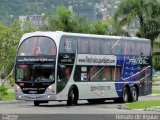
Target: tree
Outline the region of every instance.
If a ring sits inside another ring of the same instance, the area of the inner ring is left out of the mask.
[[[154,55],[152,59],[152,63],[153,67],[156,71],[160,70],[160,56],[158,55]]]
[[[45,16],[45,19],[49,20],[48,21],[48,25],[44,26],[43,26],[42,30],[60,31],[69,32],[76,32],[87,33],[89,30],[89,22],[87,22],[85,18],[76,16],[73,12],[69,10],[65,7],[60,7],[58,8],[57,8],[55,13],[53,14],[55,15],[51,15],[51,14]]]
[[[14,63],[16,52],[18,45],[19,41],[21,37],[24,33],[33,31],[33,30],[30,25],[31,24],[27,23],[25,24],[23,30],[21,27],[18,21],[14,21],[16,22],[13,22],[13,24],[9,26],[9,25],[4,24],[0,23],[0,31],[1,29],[0,34],[0,61],[4,61],[0,63],[0,80],[2,76],[2,79],[6,80],[12,75]]]
[[[104,21],[90,21],[83,17],[78,16],[73,12],[69,10],[65,7],[60,7],[58,8],[57,8],[55,13],[53,15],[51,14],[46,15],[44,19],[46,19],[48,22],[48,24],[43,26],[41,29],[41,30],[53,31],[57,31],[72,32],[81,33],[96,34],[105,35],[103,34],[114,35],[125,35],[129,36],[128,32],[127,32],[119,27],[119,21],[112,19]]]
[[[61,8],[57,8],[55,13],[56,14],[52,15],[51,14],[46,16],[47,20],[48,20],[48,24],[46,28],[49,30],[56,31],[54,30],[63,31],[72,31],[73,26],[72,28],[73,23],[71,23],[73,20],[73,16],[72,12],[68,10],[68,9],[64,7],[59,7]]]
[[[104,22],[107,23],[107,34],[109,35],[122,36],[122,35],[125,36],[130,36],[130,35],[126,30],[122,29],[122,28],[118,20],[114,19],[109,19]]]
[[[134,21],[132,20],[136,20],[138,21],[140,26],[139,25],[139,30],[137,34],[137,36],[146,38],[151,39],[152,45],[154,40],[160,33],[160,14],[160,2],[159,2],[156,0],[122,0],[118,8],[118,9],[115,14],[115,19],[120,19],[119,25],[122,26],[131,24]]]
[[[98,34],[103,35],[107,33],[107,24],[105,22],[101,21],[97,21],[92,23],[91,22],[90,29],[90,33],[93,34]]]

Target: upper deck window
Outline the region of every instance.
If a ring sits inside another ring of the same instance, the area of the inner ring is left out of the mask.
[[[146,42],[145,45],[146,46],[145,49],[145,54],[146,56],[150,56],[151,54],[151,46],[150,42]]]
[[[104,54],[111,54],[111,43],[109,39],[104,39],[106,40],[101,40],[101,53]]]
[[[90,38],[92,39],[89,40],[90,44],[90,54],[99,54],[100,52],[100,44],[99,39]]]
[[[128,41],[126,41],[126,54],[124,55],[136,55],[136,44],[135,43],[137,42],[130,40]]]
[[[88,38],[78,38],[78,53],[88,54],[89,52],[89,42]]]
[[[20,46],[18,53],[18,56],[32,56],[47,55],[56,55],[56,46],[53,40],[47,37],[31,37],[27,39],[23,42],[22,43]]]
[[[64,36],[61,38],[60,47],[60,52],[63,53],[75,53],[76,51],[76,42],[75,37],[69,36]]]
[[[113,39],[111,40],[111,44],[112,54],[114,54],[121,55],[122,53],[121,40],[119,39]]]

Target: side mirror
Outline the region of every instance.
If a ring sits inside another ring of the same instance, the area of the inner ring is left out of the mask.
[[[66,74],[66,70],[65,65],[59,65],[58,68],[58,73],[59,79],[65,78]]]

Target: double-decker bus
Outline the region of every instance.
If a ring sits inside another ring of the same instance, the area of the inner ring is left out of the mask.
[[[19,45],[15,61],[15,92],[17,100],[25,100],[34,101],[34,105],[37,106],[41,103],[46,103],[50,101],[67,101],[67,105],[72,105],[77,104],[78,100],[86,100],[90,103],[96,103],[103,102],[107,99],[112,99],[118,102],[130,102],[137,101],[139,96],[143,95],[147,95],[151,93],[152,88],[151,69],[151,45],[150,40],[142,38],[128,37],[115,36],[99,35],[88,34],[72,33],[58,31],[56,32],[36,32],[24,34],[21,39]]]

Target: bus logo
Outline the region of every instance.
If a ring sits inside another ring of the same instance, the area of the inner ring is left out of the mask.
[[[68,52],[72,51],[72,41],[66,41],[65,44],[65,50]]]

